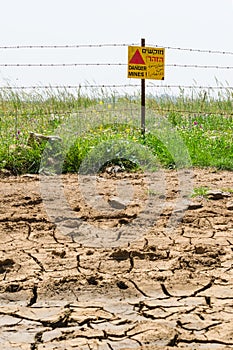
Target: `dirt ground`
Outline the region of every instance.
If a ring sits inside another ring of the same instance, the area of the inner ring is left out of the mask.
[[[171,213],[171,205],[178,194],[176,170],[166,171],[166,192],[160,197],[165,203],[153,226],[148,226],[148,216],[141,217],[140,225],[146,230],[138,235],[139,226],[135,226],[135,241],[132,234],[125,246],[92,246],[92,238],[86,244],[80,243],[78,238],[60,231],[57,224],[48,217],[45,202],[41,196],[39,175],[28,175],[13,177],[1,172],[0,180],[0,348],[6,350],[79,349],[86,350],[139,349],[148,350],[177,348],[181,349],[233,349],[233,191],[232,172],[203,169],[193,169],[194,188],[207,187],[211,190],[206,195],[188,199],[188,204],[177,224],[169,230],[165,229]],[[82,233],[83,223],[89,223],[93,235],[103,226],[107,235],[110,229],[122,227],[126,230],[138,216],[145,197],[143,174],[114,174],[106,173],[101,176],[99,194],[117,210],[100,215],[96,206],[92,208],[90,191],[88,203],[78,189],[76,175],[63,175],[63,186],[72,210],[82,219],[82,224],[76,227],[71,219],[59,216],[64,225]],[[124,206],[124,202],[117,198],[115,182],[124,179],[131,182],[134,189],[134,199]],[[54,210],[61,210],[55,202]]]

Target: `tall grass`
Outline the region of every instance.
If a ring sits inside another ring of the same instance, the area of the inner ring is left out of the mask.
[[[65,155],[65,161],[63,167],[64,172],[72,172],[77,171],[82,161],[91,150],[102,142],[106,142],[111,139],[127,139],[136,143],[142,144],[151,150],[165,167],[172,167],[176,166],[175,162],[167,145],[163,144],[148,126],[146,136],[142,137],[140,129],[140,119],[137,127],[130,125],[130,119],[132,115],[129,107],[132,106],[140,111],[140,95],[130,96],[126,94],[122,96],[104,91],[95,91],[91,94],[83,94],[79,88],[71,93],[65,89],[55,90],[51,89],[26,92],[8,89],[0,90],[0,168],[5,168],[16,174],[29,172],[34,173],[38,172],[40,165],[41,155],[45,147],[45,143],[28,145],[29,132],[40,133],[46,135],[56,133],[57,128],[64,123],[71,113],[75,113],[82,110],[87,110],[91,107],[94,111],[99,105],[106,106],[106,113],[116,108],[121,109],[126,116],[129,123],[122,125],[111,123],[106,123],[93,129],[92,127],[83,135],[76,138],[69,150]],[[214,95],[207,91],[198,91],[194,88],[188,95],[181,89],[177,97],[169,93],[158,96],[147,95],[147,109],[154,111],[156,115],[163,115],[181,137],[189,153],[193,166],[214,167],[233,170],[233,98],[232,89],[221,90],[220,94]],[[131,160],[128,164],[132,164]]]

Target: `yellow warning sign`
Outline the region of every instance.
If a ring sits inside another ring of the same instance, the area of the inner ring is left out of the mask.
[[[163,48],[142,47],[134,46],[128,46],[128,78],[149,79],[164,80],[165,53],[165,49]]]

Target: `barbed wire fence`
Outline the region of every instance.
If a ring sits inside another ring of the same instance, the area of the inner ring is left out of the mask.
[[[115,94],[119,92],[119,89],[126,91],[134,89],[138,92],[140,91],[140,84],[131,82],[123,84],[89,84],[85,83],[75,84],[38,84],[22,85],[0,84],[0,92],[4,97],[4,93],[25,92],[31,93],[37,91],[56,91],[66,90],[72,93],[94,89],[110,91]],[[76,62],[46,63],[36,62],[20,63],[0,62],[0,68],[26,68],[30,69],[34,67],[41,68],[67,68],[72,67],[77,69],[87,67],[109,67],[114,69],[117,67],[127,67],[127,62]],[[40,52],[43,50],[76,50],[100,48],[125,48],[129,46],[137,46],[137,43],[105,43],[101,44],[86,44],[64,45],[22,45],[0,46],[0,51],[12,51],[17,52],[21,50],[36,50]],[[167,93],[166,91],[172,92],[175,88],[181,91],[201,91],[216,92],[227,91],[233,97],[233,86],[227,85],[210,86],[206,85],[195,85],[164,84],[164,82],[155,84],[150,81],[147,84],[148,94],[151,98],[154,89]],[[229,65],[201,64],[188,64],[177,62],[169,62],[164,66],[176,69],[189,69],[212,70],[225,71],[232,72],[233,66]],[[167,50],[172,51],[177,51],[222,56],[229,57],[233,55],[233,52],[227,51],[209,50],[194,48],[187,48],[148,44],[148,46],[155,47],[163,47]],[[211,114],[222,115],[233,115],[233,112],[219,110],[210,112],[203,109],[193,110],[183,108],[175,108],[172,103],[170,107],[166,107],[158,105],[158,111],[164,113],[171,112],[195,114],[205,113],[205,115]],[[58,111],[64,115],[72,112],[72,110]],[[57,111],[50,110],[44,114],[45,116]],[[31,111],[30,115],[35,115],[38,113]],[[16,115],[19,113],[16,110]]]
[[[20,50],[32,50],[65,49],[82,49],[87,48],[91,49],[96,48],[108,48],[121,47],[136,46],[136,43],[131,44],[107,43],[105,44],[90,44],[68,45],[26,45],[4,46],[0,46],[0,50],[8,51],[9,50],[17,50],[17,52]],[[28,67],[26,68],[35,67],[65,67],[108,67],[106,66],[113,67],[120,66],[124,67],[128,66],[126,62],[75,62],[67,63],[69,62],[57,63],[11,63],[8,62],[4,63],[0,63],[0,67],[4,68],[8,67],[13,68],[13,67],[17,68]],[[233,52],[228,51],[208,50],[198,49],[192,48],[188,48],[165,46],[161,46],[153,44],[149,44],[148,46],[159,47],[163,47],[168,50],[173,51],[184,51],[194,53],[204,53],[214,55],[221,55],[228,56],[233,55]],[[179,68],[204,69],[231,70],[233,69],[233,66],[227,65],[216,65],[184,64],[175,62],[166,64],[165,67]],[[28,86],[14,86],[14,88],[20,89],[26,89]],[[124,84],[123,87],[135,86],[133,84]],[[71,88],[75,88],[75,86],[68,85],[63,87]],[[0,88],[12,88],[11,86],[0,86]],[[118,84],[113,84],[112,87],[118,87]],[[43,88],[40,86],[38,85],[34,88]],[[105,85],[106,87],[110,87],[109,83]],[[233,87],[226,86],[226,88],[231,88]],[[47,85],[42,87],[47,88]],[[53,86],[48,86],[49,89]],[[225,88],[223,87],[216,87],[219,88]],[[104,87],[103,86],[103,84],[99,86]],[[187,86],[182,86],[185,88]],[[160,87],[161,85],[156,86]]]

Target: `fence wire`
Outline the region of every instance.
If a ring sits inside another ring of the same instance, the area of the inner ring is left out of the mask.
[[[180,51],[195,52],[200,53],[215,54],[232,55],[233,55],[233,52],[229,51],[211,50],[204,49],[186,48],[179,47],[163,46],[151,44],[147,46],[158,47],[163,47],[168,50],[176,50]]]
[[[2,50],[9,49],[65,49],[92,48],[114,47],[121,47],[134,46],[138,45],[134,43],[129,44],[119,43],[108,43],[104,44],[84,44],[64,45],[26,45],[0,46],[0,49],[4,49]]]
[[[105,89],[112,88],[139,88],[142,86],[139,84],[90,84],[86,85],[81,84],[77,85],[39,85],[17,86],[10,86],[6,85],[4,86],[0,86],[0,89],[5,90],[21,90],[32,89],[30,90],[39,89],[45,89],[43,90],[52,89],[81,89],[86,88],[84,89],[93,88],[101,88]],[[195,89],[204,90],[233,90],[233,86],[215,86],[193,85],[165,85],[153,84],[151,83],[147,85],[147,89],[155,88],[162,89],[174,89],[172,88],[181,89],[187,89],[191,90]]]
[[[125,63],[108,63],[102,62],[104,63],[2,63],[1,62],[0,67],[65,67],[94,66],[127,66],[127,64]],[[186,68],[210,69],[217,69],[228,70],[233,69],[233,66],[229,66],[209,65],[204,65],[184,64],[180,64],[173,63],[169,64],[166,64],[165,67]]]
[[[18,45],[4,46],[0,46],[0,49],[4,50],[13,49],[68,49],[89,48],[93,48],[114,47],[119,47],[136,46],[140,46],[140,44],[136,43],[105,43],[99,44],[84,44],[62,45]],[[188,48],[177,47],[160,45],[156,44],[147,44],[148,46],[155,47],[162,47],[168,50],[173,50],[184,51],[201,53],[214,54],[233,55],[233,52],[229,51],[212,50],[208,49]]]

